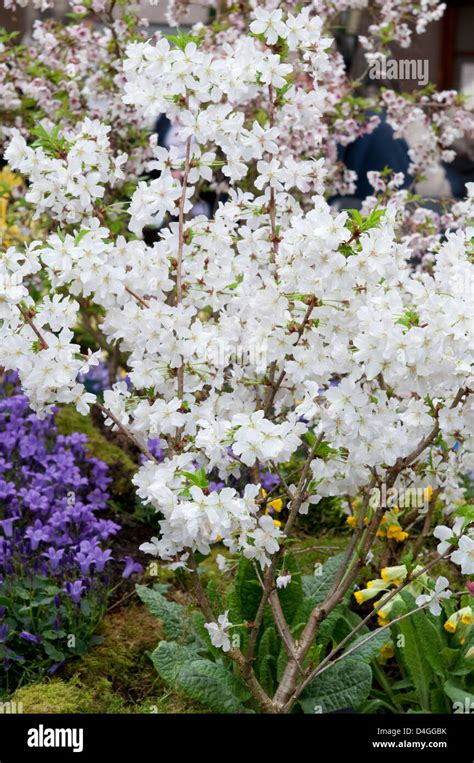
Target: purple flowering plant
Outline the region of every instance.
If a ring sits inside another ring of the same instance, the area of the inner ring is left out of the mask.
[[[13,375],[6,374],[0,383],[0,666],[0,688],[11,688],[30,676],[47,671],[52,673],[70,656],[83,654],[97,639],[94,632],[105,610],[111,585],[109,570],[112,552],[106,545],[121,527],[117,523],[100,517],[107,504],[109,479],[106,465],[98,459],[89,457],[86,450],[86,436],[78,433],[66,436],[58,434],[53,415],[41,420],[29,408],[27,399],[21,392]],[[124,576],[138,570],[132,558],[126,557]]]

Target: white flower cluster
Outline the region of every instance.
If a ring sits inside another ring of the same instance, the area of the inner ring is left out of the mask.
[[[57,143],[57,155],[50,155],[43,147],[33,148],[28,145],[18,130],[14,130],[12,139],[5,153],[5,158],[13,169],[29,177],[30,186],[25,199],[36,206],[35,219],[43,213],[47,213],[66,223],[78,223],[84,216],[93,213],[95,201],[104,197],[105,187],[124,177],[121,167],[127,160],[125,153],[113,158],[110,149],[108,135],[111,128],[102,124],[97,120],[86,118],[74,133],[67,132]],[[47,135],[52,126],[42,123]],[[53,137],[51,145],[53,151],[56,147]]]
[[[164,517],[160,524],[162,537],[141,546],[142,550],[166,560],[172,560],[187,547],[208,555],[212,542],[221,541],[233,552],[240,550],[250,559],[256,559],[265,567],[269,562],[269,556],[279,549],[278,539],[283,535],[268,515],[258,517],[258,505],[255,501],[260,490],[257,485],[248,484],[242,496],[233,488],[226,488],[206,494],[202,489],[196,486],[186,489],[187,469],[192,469],[193,454],[183,454],[158,465],[146,463],[134,479],[139,497],[153,505]]]
[[[450,503],[460,496],[458,474],[474,469],[474,406],[469,395],[474,386],[472,227],[448,231],[430,272],[416,273],[409,267],[410,246],[396,240],[396,210],[390,207],[358,229],[344,212],[336,214],[319,193],[305,194],[308,181],[320,183],[325,169],[319,160],[279,160],[281,136],[273,112],[291,107],[296,95],[291,83],[292,67],[257,37],[240,38],[218,58],[201,50],[194,42],[172,49],[167,40],[131,45],[125,65],[125,100],[151,115],[163,110],[177,125],[178,136],[187,144],[185,156],[155,148],[156,179],[139,184],[129,207],[131,237],[115,236],[105,225],[95,201],[120,174],[109,148],[106,127],[86,121],[53,157],[15,137],[7,152],[10,163],[31,178],[30,199],[65,223],[82,223],[72,235],[54,235],[21,254],[11,250],[1,262],[1,274],[19,281],[1,297],[0,364],[18,371],[37,411],[56,401],[75,402],[83,412],[92,401],[75,377],[96,359],[82,356],[71,333],[79,300],[86,298],[104,312],[100,330],[127,358],[131,387],[122,382],[104,396],[111,426],[117,422],[144,446],[152,436],[167,442],[164,463],[146,462],[135,477],[139,496],[162,514],[161,535],[145,548],[166,560],[184,564],[190,549],[206,554],[217,540],[265,566],[279,547],[283,533],[268,515],[262,517],[258,480],[259,469],[274,469],[290,460],[307,434],[319,440],[309,472],[311,480],[300,510],[328,495],[355,496],[377,470],[380,479],[401,459],[409,458],[400,480],[422,485],[426,463]],[[319,23],[304,12],[296,16],[256,9],[253,30],[271,45],[276,34],[300,49],[315,80],[328,61]],[[196,184],[217,160],[233,185],[226,201],[219,204],[212,221],[202,216],[188,219]],[[228,487],[212,492],[190,474],[216,470],[220,480],[244,476],[248,482],[241,491]],[[52,296],[35,305],[25,289],[40,266],[52,285]],[[177,217],[150,247],[140,239],[142,227],[167,212]],[[246,122],[245,108],[258,94],[268,113],[268,120]],[[320,115],[321,101],[307,92],[308,108]],[[297,478],[289,479],[288,494],[295,496]],[[255,183],[247,177],[249,165],[257,166]],[[447,445],[449,454],[435,441],[438,434]]]

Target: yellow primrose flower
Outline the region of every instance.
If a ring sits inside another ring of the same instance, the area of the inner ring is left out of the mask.
[[[444,629],[451,634],[456,632],[460,623],[463,626],[471,626],[473,622],[473,615],[471,606],[467,606],[452,614],[444,624]],[[470,628],[463,628],[463,631],[467,632]]]
[[[390,622],[390,613],[393,607],[396,602],[401,600],[401,596],[397,595],[377,610],[378,624],[382,627],[386,625]],[[377,608],[380,603],[380,599],[379,601],[374,602],[373,607]]]
[[[398,566],[387,567],[383,568],[380,573],[383,580],[387,583],[392,583],[396,586],[400,585],[401,582],[404,581],[407,576],[407,569],[405,565],[396,565]]]
[[[367,588],[355,591],[354,596],[358,604],[361,604],[373,598],[378,595],[381,591],[386,589],[387,587],[383,580],[379,579],[376,579],[367,583]]]
[[[470,605],[459,610],[458,614],[460,615],[460,619],[462,624],[467,625],[471,625],[473,622],[473,618],[472,607],[471,609]]]
[[[277,498],[267,504],[267,506],[273,508],[276,512],[280,512],[282,509],[283,505],[283,501],[279,498]]]
[[[393,647],[392,643],[388,643],[383,645],[380,651],[382,657],[386,659],[389,659],[393,657],[395,653]]]

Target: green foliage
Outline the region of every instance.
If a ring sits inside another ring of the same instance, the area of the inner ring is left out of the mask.
[[[37,125],[29,131],[31,134],[36,137],[36,141],[33,142],[32,147],[35,148],[42,148],[46,154],[55,157],[59,155],[67,149],[67,143],[64,137],[60,136],[60,126],[56,125],[49,134],[44,127],[40,124]]]
[[[356,710],[369,695],[372,682],[372,670],[366,661],[349,657],[335,664],[313,680],[305,690],[300,700],[301,705],[305,713],[332,712],[344,708],[352,708]]]
[[[339,496],[334,497],[325,497],[318,503],[316,511],[309,511],[307,515],[298,515],[297,521],[298,527],[314,536],[326,532],[334,530],[343,531],[347,529],[346,521],[347,515],[342,511],[343,501]]]
[[[198,47],[199,47],[202,41],[202,36],[183,32],[180,29],[176,35],[170,34],[163,34],[163,36],[167,38],[170,43],[174,45],[181,50],[184,51],[188,44],[193,43]]]
[[[180,640],[185,638],[190,628],[190,624],[189,619],[183,606],[169,600],[158,590],[149,588],[142,585],[136,585],[136,591],[139,597],[148,609],[161,623],[166,636],[172,640]]]
[[[256,615],[261,598],[261,586],[253,566],[250,561],[243,557],[241,557],[233,586],[230,592],[228,601],[230,610],[229,616],[231,621],[236,623],[245,622],[253,622]]]
[[[100,691],[101,697],[92,689],[86,689],[75,681],[67,682],[58,679],[54,679],[48,682],[35,683],[17,690],[11,700],[21,704],[24,713],[54,714],[95,713],[100,706],[100,712],[123,712],[124,701],[118,696],[111,694],[110,688],[103,685],[97,687]]]
[[[245,712],[255,707],[240,679],[236,677],[235,665],[229,655],[211,644],[204,616],[166,598],[161,591],[137,585],[138,596],[159,620],[169,641],[161,641],[150,657],[160,677],[174,691],[180,692],[218,712]],[[301,710],[313,712],[314,704],[321,705],[321,712],[328,712],[341,707],[356,707],[367,698],[372,682],[371,663],[389,638],[389,633],[375,634],[372,640],[335,664],[308,686],[301,703]],[[315,576],[301,576],[294,557],[287,553],[282,559],[280,572],[289,571],[293,577],[286,588],[277,590],[285,619],[296,639],[312,609],[323,602],[341,562],[342,555],[329,559]],[[225,604],[213,583],[207,588],[217,615],[227,608],[232,626],[229,636],[233,647],[237,635],[239,648],[244,654],[248,640],[248,625],[254,622],[261,600],[262,588],[254,566],[248,559],[241,558]],[[265,692],[270,696],[274,694],[287,660],[286,654],[267,604],[257,640],[253,665],[256,676]],[[325,653],[360,624],[361,618],[349,610],[347,603],[343,601],[323,623],[319,634],[307,657],[306,667],[319,661]],[[348,646],[356,646],[369,631],[365,627],[359,639],[354,639]],[[346,666],[353,678],[347,680]]]
[[[6,608],[6,615],[3,622],[7,627],[7,633],[0,643],[0,663],[6,660],[10,662],[9,669],[0,673],[0,687],[8,691],[14,688],[22,680],[35,680],[44,675],[54,663],[61,664],[71,657],[84,656],[88,649],[102,640],[94,634],[105,612],[105,599],[95,591],[91,591],[87,599],[82,599],[79,607],[66,596],[55,580],[36,575],[29,577],[9,577],[3,582],[0,598],[0,606]],[[35,634],[33,638],[41,638],[39,643],[29,641],[21,634]],[[55,629],[52,624],[57,611],[60,625]],[[59,612],[55,607],[55,603],[59,603]],[[69,638],[72,633],[74,638]]]
[[[162,641],[152,655],[152,661],[159,675],[170,686],[181,691],[191,698],[205,704],[215,712],[245,712],[242,702],[249,698],[249,694],[241,682],[223,665],[201,657],[193,647],[180,645],[174,642]]]
[[[461,694],[465,699],[474,689],[474,664],[467,654],[471,642],[460,645],[443,629],[440,619],[423,610],[401,620],[391,627],[396,659],[403,679],[394,681],[389,687],[392,694],[392,700],[397,707],[407,707],[412,711],[416,709],[422,712],[452,712],[452,702],[458,701]],[[396,614],[398,615],[412,611],[416,608],[415,598],[406,592],[401,592],[403,602],[397,605]]]

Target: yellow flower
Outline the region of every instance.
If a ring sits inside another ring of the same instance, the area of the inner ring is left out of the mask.
[[[380,651],[381,654],[383,658],[389,659],[394,656],[395,653],[393,647],[391,643],[388,643],[383,645]]]
[[[282,526],[282,522],[278,520],[274,519],[273,521],[276,527],[280,528]]]
[[[390,621],[390,613],[393,607],[397,600],[400,601],[400,596],[398,595],[392,599],[378,609],[377,614],[379,625],[383,626],[388,624]],[[380,603],[380,600],[374,603],[374,608],[378,607]]]
[[[396,524],[391,524],[388,529],[387,534],[387,538],[396,540],[398,542],[404,541],[408,536],[407,532],[402,530],[400,526]]]
[[[371,599],[378,595],[381,591],[386,589],[386,585],[383,580],[379,579],[375,579],[367,583],[367,587],[364,589],[358,590],[354,592],[354,596],[358,604],[362,604],[366,601]]]
[[[355,516],[351,515],[346,518],[346,522],[351,528],[355,528],[357,524],[357,519]]]
[[[463,631],[462,636],[469,631],[473,621],[472,607],[468,606],[462,608],[450,616],[444,625],[445,630],[451,633],[455,633],[460,623]]]
[[[455,632],[457,627],[457,623],[449,618],[444,624],[444,628],[447,632],[451,633]]]
[[[405,541],[408,537],[409,536],[408,532],[404,531],[400,531],[395,538],[395,539],[397,542],[401,542]]]
[[[393,583],[397,586],[406,578],[407,574],[407,569],[405,565],[397,565],[399,566],[386,567],[381,570],[381,578],[387,583]]]
[[[471,625],[473,622],[473,618],[472,607],[468,606],[461,609],[458,613],[460,617],[461,623],[465,625]]]
[[[431,499],[434,491],[433,490],[432,486],[427,486],[424,490],[424,496],[425,500],[429,502]]]
[[[281,511],[283,506],[283,502],[281,499],[277,498],[267,504],[268,507],[272,507],[276,512],[280,512]]]

